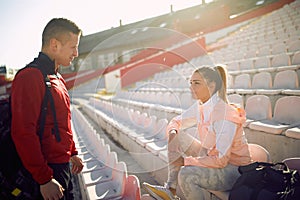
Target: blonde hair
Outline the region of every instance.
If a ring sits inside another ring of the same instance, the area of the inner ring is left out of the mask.
[[[226,66],[224,65],[218,65],[214,68],[216,68],[219,73],[219,74],[221,77],[222,81],[222,85],[220,89],[218,90],[218,94],[221,99],[223,99],[224,102],[228,103],[227,92],[227,73]]]

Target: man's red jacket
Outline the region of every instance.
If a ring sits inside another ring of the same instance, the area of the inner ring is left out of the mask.
[[[40,53],[38,57],[33,61],[47,73],[51,83],[51,91],[54,101],[56,112],[57,123],[59,128],[59,132],[61,139],[60,143],[57,141],[54,134],[54,122],[53,117],[49,103],[48,106],[43,136],[41,142],[37,133],[39,128],[39,121],[41,106],[45,92],[45,83],[43,75],[39,69],[30,67],[22,70],[16,75],[12,85],[11,101],[12,115],[12,137],[19,155],[25,168],[31,173],[33,177],[39,184],[43,184],[51,180],[53,173],[52,169],[46,163],[65,163],[69,162],[71,156],[77,154],[73,138],[71,127],[70,99],[63,79],[59,74],[54,71],[54,63],[47,55]]]

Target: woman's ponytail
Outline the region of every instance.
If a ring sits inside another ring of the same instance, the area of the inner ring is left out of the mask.
[[[218,90],[218,94],[221,99],[225,102],[228,103],[227,94],[227,73],[226,66],[222,65],[218,65],[214,68],[219,72],[219,74],[221,77],[222,81],[222,85],[220,89]]]

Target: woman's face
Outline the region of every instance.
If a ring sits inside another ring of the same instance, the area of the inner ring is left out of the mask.
[[[205,102],[210,98],[213,92],[215,87],[215,83],[214,82],[208,83],[198,72],[194,72],[191,77],[190,82],[190,88],[192,95],[193,98],[202,101],[203,103]]]

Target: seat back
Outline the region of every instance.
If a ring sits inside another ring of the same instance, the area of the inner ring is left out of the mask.
[[[228,101],[231,103],[236,104],[241,107],[243,108],[244,107],[244,103],[243,96],[239,94],[231,94],[229,95],[228,96]]]
[[[252,83],[252,89],[268,89],[272,88],[272,77],[270,73],[268,72],[262,72],[258,73],[253,76]]]
[[[289,55],[284,53],[285,54],[280,54],[274,55],[273,59],[272,60],[272,67],[274,67],[289,66],[290,64],[290,60]]]
[[[249,74],[239,74],[241,75],[237,75],[234,82],[234,88],[239,89],[247,89],[251,88],[251,79]]]
[[[288,52],[287,51],[286,45],[284,43],[281,43],[274,45],[272,49],[272,54],[274,55],[284,53]]]
[[[276,73],[274,80],[274,83],[273,88],[278,89],[297,89],[299,85],[298,80],[298,76],[296,72],[292,70],[284,70],[286,71],[281,71]]]
[[[247,114],[247,118],[249,118],[255,120],[271,119],[272,117],[272,109],[271,102],[269,97],[265,95],[254,95],[250,97],[249,97],[246,102],[245,110]]]
[[[298,51],[293,55],[292,60],[292,65],[299,65],[300,63],[300,50]]]
[[[271,162],[271,160],[269,152],[263,147],[257,144],[248,144],[251,157],[254,162]]]
[[[125,188],[124,194],[122,199],[125,200],[140,200],[141,198],[140,183],[138,177],[134,175],[128,175],[126,179]]]
[[[288,168],[295,170],[297,170],[300,175],[300,157],[293,157],[291,158],[287,158],[282,161],[284,163],[288,166]]]
[[[244,60],[240,61],[240,70],[253,69],[253,60],[249,59]]]
[[[260,57],[255,60],[255,65],[254,65],[256,69],[263,68],[269,68],[270,66],[270,59],[268,57],[264,56],[262,57]]]
[[[300,41],[298,40],[296,40],[290,44],[288,48],[288,51],[291,52],[295,52],[300,50]]]
[[[274,109],[273,119],[278,122],[286,124],[292,124],[299,123],[300,115],[300,97],[298,96],[284,96],[286,97],[282,97],[276,101],[276,103]]]

